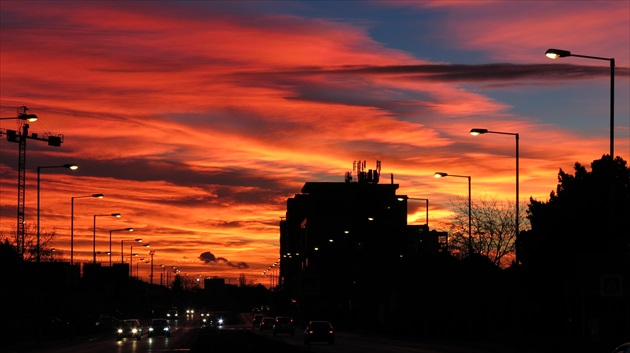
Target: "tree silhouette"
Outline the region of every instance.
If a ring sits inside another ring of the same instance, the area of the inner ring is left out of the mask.
[[[55,230],[40,229],[40,261],[58,261],[62,255],[62,253],[57,253],[53,250],[52,245],[56,234]],[[24,240],[24,249],[23,260],[31,262],[36,261],[37,257],[37,226],[30,223],[25,223]],[[10,234],[0,234],[0,241],[10,244],[17,250],[21,244],[17,244],[16,238],[17,230],[15,226],[13,226]]]
[[[549,201],[540,201],[530,198],[527,213],[533,229],[522,234],[520,246],[522,264],[546,271],[573,271],[591,266],[597,266],[614,259],[627,259],[630,254],[630,232],[628,232],[628,221],[630,213],[630,172],[624,160],[619,157],[613,160],[606,154],[602,159],[593,161],[590,172],[582,165],[576,162],[574,166],[575,175],[567,174],[561,168],[558,174],[558,184],[556,190],[551,192]]]
[[[471,216],[472,222],[470,243],[468,231],[468,199],[464,197],[458,197],[451,200],[454,215],[448,220],[449,234],[449,251],[457,258],[462,259],[469,255],[469,243],[472,249],[472,254],[486,257],[495,265],[505,269],[511,264],[515,257],[516,243],[515,220],[515,210],[514,203],[508,201],[504,203],[495,198],[485,196],[477,202],[471,202]],[[519,222],[521,229],[528,228],[529,223],[525,217],[525,212],[523,211]]]

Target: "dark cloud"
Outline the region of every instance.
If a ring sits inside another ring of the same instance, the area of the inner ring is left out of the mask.
[[[214,263],[221,264],[225,265],[229,267],[241,269],[248,269],[250,266],[245,262],[232,262],[227,259],[223,257],[215,257],[215,255],[210,252],[203,252],[199,257],[200,260],[207,264],[210,263]]]
[[[215,255],[210,252],[203,252],[199,257],[199,259],[205,263],[217,262],[217,257],[216,259]]]
[[[337,69],[321,68],[313,68],[288,72],[260,73],[264,75],[320,75],[324,74],[367,75],[395,75],[412,79],[451,82],[480,82],[492,80],[520,80],[527,78],[540,80],[575,79],[582,79],[602,76],[607,78],[610,74],[610,69],[605,66],[592,66],[555,63],[551,64],[524,64],[493,63],[489,64],[469,65],[456,64],[376,66],[362,66],[342,67]],[[630,68],[617,68],[615,74],[621,76],[630,76]]]

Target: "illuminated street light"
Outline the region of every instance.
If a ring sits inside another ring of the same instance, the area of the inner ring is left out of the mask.
[[[96,264],[96,217],[99,216],[109,216],[118,218],[122,217],[120,213],[113,213],[109,214],[98,214],[94,215],[93,220],[94,218],[93,227],[93,264]]]
[[[109,262],[110,268],[112,265],[112,232],[121,231],[130,231],[130,232],[134,231],[134,228],[123,228],[125,229],[120,229],[110,230],[109,247]]]
[[[472,238],[471,233],[471,226],[472,222],[471,209],[471,176],[467,176],[450,174],[442,172],[437,172],[433,174],[435,178],[440,178],[449,176],[454,177],[460,177],[468,179],[468,241],[469,255],[473,254]]]
[[[134,245],[131,245],[130,248],[130,263],[131,277],[133,277],[132,264],[133,260],[133,256],[137,255],[138,254],[133,254],[133,249]],[[150,244],[143,244],[142,246],[146,247],[150,247]]]
[[[398,199],[399,201],[410,200],[420,200],[420,201],[424,200],[425,202],[426,219],[425,223],[428,228],[429,218],[429,199],[425,198],[421,198],[405,197],[399,197]]]
[[[70,264],[72,265],[74,264],[73,260],[74,250],[74,200],[78,198],[87,198],[91,197],[96,198],[102,198],[105,196],[102,194],[91,194],[93,195],[79,196],[71,197],[71,242],[70,247],[71,251]]]
[[[38,263],[41,261],[40,238],[40,175],[41,169],[48,168],[67,168],[71,170],[75,170],[79,167],[75,164],[62,164],[64,165],[50,166],[38,166],[37,169],[37,235],[36,256],[36,260]]]
[[[470,130],[470,134],[474,136],[487,133],[500,134],[507,135],[511,135],[515,136],[516,146],[516,202],[515,209],[516,207],[515,224],[515,234],[517,243],[518,243],[519,231],[520,227],[519,226],[519,134],[517,133],[506,132],[490,131],[488,129],[474,128]],[[515,254],[515,262],[517,265],[519,264],[518,249],[516,249]]]
[[[121,240],[121,264],[124,264],[124,252],[123,250],[124,246],[124,242],[127,242],[132,241],[142,243],[142,239],[140,238],[135,238],[137,239],[129,240]]]
[[[548,58],[553,59],[572,56],[577,57],[592,59],[610,61],[610,156],[614,161],[614,92],[614,76],[615,58],[608,58],[592,56],[574,54],[569,51],[565,50],[555,49],[548,49],[545,54]]]

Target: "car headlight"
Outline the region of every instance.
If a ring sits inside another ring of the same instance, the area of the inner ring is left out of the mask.
[[[220,318],[217,320],[219,324],[223,324],[223,320],[224,319]]]
[[[205,317],[202,321],[205,323],[207,320]]]
[[[132,331],[132,333],[136,333],[139,331],[135,328],[133,328]]]
[[[154,331],[154,328],[153,327],[149,327],[149,331]]]
[[[164,327],[164,331],[169,331],[171,330],[167,327]]]
[[[119,328],[117,331],[118,333],[122,333],[123,331],[123,329]]]

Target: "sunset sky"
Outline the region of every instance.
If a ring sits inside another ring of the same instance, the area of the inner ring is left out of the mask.
[[[472,177],[472,199],[493,198],[514,203],[515,193],[515,136],[492,134],[470,136],[471,127],[520,134],[520,200],[524,209],[530,197],[545,201],[556,186],[559,169],[572,173],[575,161],[587,165],[609,153],[610,61],[573,57],[550,60],[543,55],[550,47],[615,60],[615,155],[630,160],[630,1],[162,1],[2,1],[0,5],[0,118],[17,117],[18,107],[25,106],[40,119],[30,124],[29,133],[63,135],[62,147],[52,147],[41,141],[27,140],[25,222],[37,224],[37,167],[77,163],[78,171],[57,168],[41,169],[40,229],[58,233],[53,246],[70,259],[71,198],[103,192],[104,199],[74,199],[75,262],[91,262],[94,214],[122,213],[122,218],[96,217],[97,251],[109,251],[109,231],[133,226],[134,233],[113,232],[113,260],[120,263],[120,241],[141,238],[155,250],[154,263],[177,267],[187,276],[218,276],[232,280],[244,274],[249,283],[270,283],[260,274],[279,257],[279,220],[285,216],[287,199],[295,196],[306,182],[342,182],[355,161],[365,161],[369,169],[382,162],[381,183],[399,183],[398,194],[430,199],[429,222],[432,229],[444,230],[455,197],[467,197],[467,180],[460,178],[434,179],[435,171]],[[17,217],[18,145],[0,137],[0,232],[14,235]],[[424,203],[411,203],[410,224],[424,224]],[[2,119],[0,129],[20,130],[18,120]],[[140,276],[147,280],[149,264],[139,265]],[[107,255],[98,255],[98,262],[109,263]],[[128,259],[130,241],[123,246]]]

